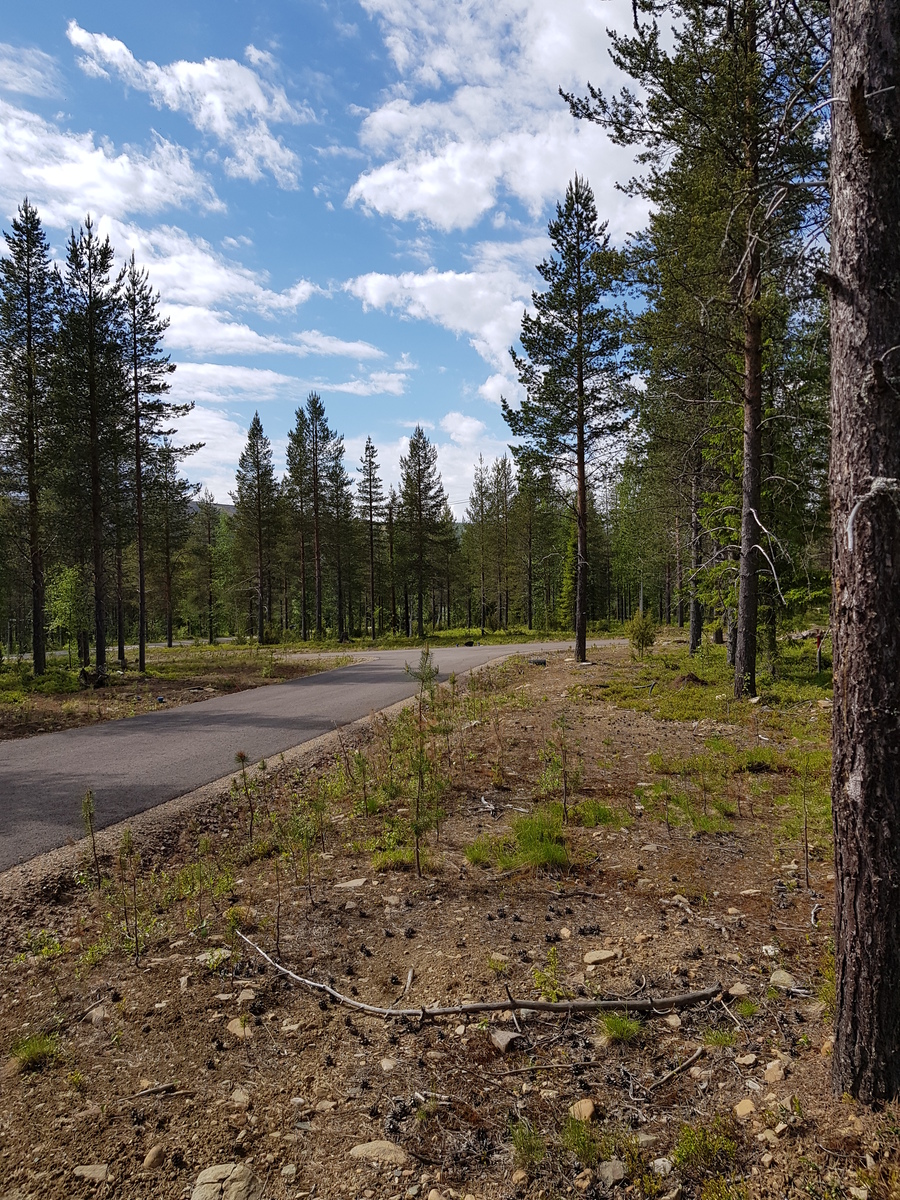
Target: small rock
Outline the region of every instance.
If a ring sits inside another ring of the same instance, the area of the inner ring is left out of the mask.
[[[408,1162],[408,1156],[401,1146],[388,1141],[377,1140],[355,1146],[350,1151],[350,1156],[354,1158],[402,1166]]]
[[[755,1065],[757,1061],[757,1055],[753,1053],[749,1053],[738,1057],[734,1060],[738,1065],[751,1067]]]
[[[732,906],[727,909],[727,914],[733,916],[737,916],[741,915],[738,908]]]
[[[779,1060],[775,1060],[767,1064],[764,1075],[765,1082],[772,1084],[780,1082],[784,1079],[784,1068],[782,1064]]]
[[[164,1164],[165,1158],[165,1149],[161,1144],[157,1144],[150,1149],[143,1160],[142,1169],[147,1170],[155,1170]]]
[[[823,1042],[820,1052],[822,1056],[827,1056],[832,1054],[834,1045],[834,1039],[831,1037],[827,1037]]]
[[[513,1173],[511,1181],[514,1186],[520,1186],[528,1181],[528,1172],[525,1170],[520,1168]]]
[[[296,1165],[291,1163],[283,1166],[280,1173],[282,1178],[285,1182],[290,1183],[295,1180],[297,1173],[297,1169]]]
[[[251,1002],[256,998],[256,994],[251,988],[243,988],[238,996],[238,1003],[244,1003]]]
[[[641,852],[655,852],[659,849],[658,845],[651,843],[649,843],[641,847]]]
[[[735,998],[743,997],[748,995],[750,990],[748,986],[742,982],[735,982],[728,990],[729,995]]]
[[[573,1185],[577,1191],[584,1192],[588,1191],[591,1187],[593,1183],[594,1177],[593,1171],[588,1169],[581,1172],[573,1181]]]
[[[659,1139],[657,1135],[651,1134],[644,1132],[638,1132],[636,1136],[636,1141],[639,1148],[644,1149],[648,1149],[654,1146],[658,1143]]]
[[[103,1183],[107,1181],[108,1175],[108,1165],[104,1163],[99,1164],[92,1164],[82,1165],[74,1168],[74,1176],[96,1183]]]
[[[247,1108],[250,1103],[250,1097],[248,1092],[241,1086],[236,1086],[231,1094],[230,1099],[231,1103],[237,1107],[242,1108]]]
[[[436,1188],[432,1188],[428,1195],[428,1200],[445,1200],[444,1194]]]
[[[634,942],[639,945],[644,944],[652,939],[653,935],[643,932],[641,932],[634,936]]]
[[[756,1107],[752,1099],[746,1097],[737,1103],[734,1107],[735,1116],[740,1120],[746,1120],[756,1111]]]
[[[680,1016],[676,1013],[668,1013],[663,1019],[663,1023],[667,1025],[669,1028],[676,1029],[680,1028],[682,1024]]]
[[[337,1102],[333,1100],[324,1099],[317,1102],[315,1106],[315,1111],[320,1113],[331,1112],[337,1107]]]
[[[490,1038],[493,1045],[503,1054],[516,1042],[521,1040],[522,1035],[516,1031],[502,1030],[491,1030]]]
[[[852,1186],[848,1190],[849,1196],[854,1198],[854,1200],[868,1200],[869,1193],[868,1188]]]
[[[582,961],[587,965],[596,965],[608,962],[612,960],[621,958],[622,954],[621,949],[598,949],[586,952]]]
[[[366,878],[358,878],[336,884],[334,890],[347,890],[362,888],[366,882]]]
[[[651,890],[655,890],[655,884],[653,880],[642,878],[638,878],[636,885],[636,890],[639,892],[647,892]]]
[[[235,1018],[227,1023],[227,1031],[240,1040],[251,1040],[253,1037],[253,1027],[251,1023],[240,1018]]]
[[[778,1138],[774,1131],[774,1130],[768,1128],[761,1131],[757,1136],[757,1140],[761,1142],[766,1142],[772,1145],[777,1144]]]
[[[598,1164],[596,1172],[599,1179],[606,1188],[610,1188],[625,1179],[626,1169],[625,1164],[622,1160],[613,1159]]]
[[[671,1160],[662,1156],[652,1161],[650,1165],[651,1172],[659,1176],[666,1177],[670,1175],[673,1169],[673,1164]]]
[[[570,928],[565,927],[561,927],[560,932],[560,937],[564,940],[569,940],[572,936]]]
[[[385,1057],[380,1060],[380,1064],[381,1068],[384,1073],[389,1073],[395,1070],[398,1065],[398,1061],[396,1059]]]
[[[91,1023],[96,1028],[100,1028],[109,1018],[109,1013],[104,1005],[99,1005],[91,1011]]]
[[[263,1192],[263,1184],[246,1165],[230,1162],[213,1166],[201,1172],[197,1179],[190,1200],[260,1200]]]
[[[783,969],[779,968],[774,971],[770,978],[770,985],[783,990],[788,990],[792,989],[796,986],[796,982],[794,978],[790,973]]]
[[[573,1103],[569,1109],[569,1116],[578,1121],[587,1122],[591,1121],[595,1112],[595,1104],[591,1099],[585,1098]]]
[[[682,1200],[683,1192],[681,1185],[677,1185],[674,1189],[664,1195],[660,1200]]]
[[[771,1152],[767,1152],[762,1155],[761,1160],[762,1165],[767,1168],[771,1165],[774,1160],[774,1156]]]

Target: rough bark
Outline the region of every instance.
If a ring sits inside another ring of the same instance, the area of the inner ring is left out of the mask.
[[[701,562],[701,544],[702,532],[699,513],[700,493],[700,465],[699,460],[694,465],[691,481],[691,564],[689,618],[689,653],[694,654],[700,647],[702,632],[702,616],[698,593],[698,581]]]
[[[900,846],[900,593],[896,570],[900,559],[900,398],[898,374],[900,359],[900,171],[896,168],[900,133],[900,3],[896,0],[833,0],[832,210],[831,285],[832,367],[832,452],[830,476],[833,541],[833,598],[834,692],[832,789],[835,832],[837,1021],[833,1069],[834,1089],[870,1103],[900,1096],[900,1022],[896,1003],[900,988]]]

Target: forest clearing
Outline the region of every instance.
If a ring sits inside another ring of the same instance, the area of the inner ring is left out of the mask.
[[[130,823],[3,876],[1,1177],[11,1198],[212,1196],[283,1197],[333,1196],[385,1200],[622,1195],[638,1197],[896,1197],[900,1120],[896,1105],[876,1111],[832,1097],[830,1054],[834,998],[828,676],[816,673],[813,643],[787,644],[758,701],[733,701],[722,648],[705,644],[692,659],[672,629],[642,661],[615,645],[599,646],[586,665],[562,655],[513,658],[438,688],[423,654],[417,699],[320,740],[289,761],[252,767],[237,760],[231,789],[201,803],[176,802]],[[388,1018],[355,1010],[277,970],[273,962],[356,1003],[412,1011]],[[545,1012],[536,1003],[571,1004],[618,997],[618,1011]],[[481,1003],[496,1010],[429,1017],[421,1009]]]

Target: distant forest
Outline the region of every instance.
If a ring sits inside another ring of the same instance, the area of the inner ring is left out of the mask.
[[[642,268],[659,297],[635,316],[610,299],[635,266],[610,248],[586,182],[576,178],[550,227],[555,254],[538,268],[550,285],[523,324],[524,355],[515,359],[528,398],[520,410],[505,413],[517,440],[510,456],[478,462],[464,519],[454,518],[442,485],[436,448],[417,427],[399,464],[399,488],[385,488],[374,442],[348,471],[343,442],[315,391],[298,410],[288,437],[287,471],[277,478],[269,440],[257,413],[251,423],[228,506],[188,481],[193,446],[173,441],[177,420],[190,409],[168,399],[171,373],[159,296],[133,257],[119,268],[109,239],[100,239],[90,219],[71,234],[63,267],[53,266],[39,215],[26,200],[12,224],[0,268],[0,622],[6,654],[33,653],[36,672],[44,669],[48,648],[67,648],[73,661],[105,667],[107,646],[121,660],[134,643],[183,638],[253,637],[262,642],[425,636],[438,629],[574,631],[577,624],[579,563],[583,564],[585,622],[599,632],[645,609],[662,622],[688,623],[695,646],[704,616],[735,637],[739,553],[742,425],[736,350],[728,327],[703,331],[706,347],[688,347],[653,258],[648,243]],[[827,367],[819,301],[778,288],[771,282],[771,311],[781,336],[766,341],[760,552],[765,561],[759,616],[773,654],[778,620],[827,596],[828,529],[825,492]],[[580,303],[588,315],[587,373],[584,497],[579,501],[577,430],[548,384],[559,375],[566,322]],[[574,242],[594,277],[591,291],[576,295],[564,285]],[[693,371],[686,396],[672,385],[675,368]],[[587,541],[578,542],[582,511]]]

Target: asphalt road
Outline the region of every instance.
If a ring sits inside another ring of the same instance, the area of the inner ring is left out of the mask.
[[[417,665],[419,650],[365,652],[351,665],[301,679],[84,728],[0,743],[0,871],[66,844],[70,839],[82,836],[81,801],[88,788],[94,792],[97,828],[118,822],[222,777],[235,770],[235,752],[245,750],[250,762],[267,759],[414,694],[417,684],[405,671],[406,662]],[[433,652],[443,679],[514,652],[533,655],[570,646],[571,642],[521,645],[445,648]]]

